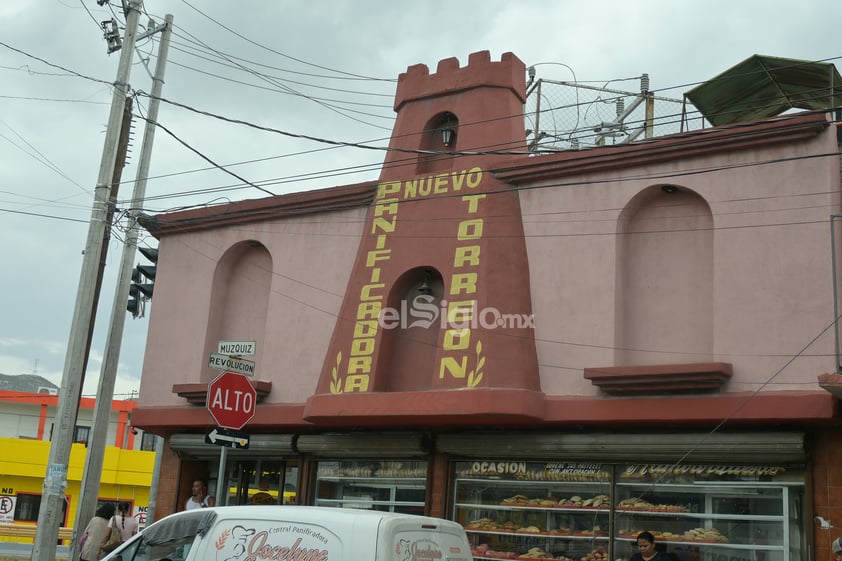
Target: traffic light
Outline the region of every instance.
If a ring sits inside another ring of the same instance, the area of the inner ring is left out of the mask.
[[[140,253],[150,261],[153,265],[147,265],[137,264],[132,273],[131,284],[129,288],[129,299],[127,305],[127,311],[131,313],[134,318],[143,317],[145,312],[145,302],[152,298],[156,273],[158,256],[158,249],[143,247],[138,247]],[[152,282],[144,282],[145,279]]]

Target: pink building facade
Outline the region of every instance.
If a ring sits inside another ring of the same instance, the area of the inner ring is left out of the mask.
[[[828,557],[831,535],[816,516],[842,527],[842,471],[839,466],[835,301],[831,220],[840,209],[839,123],[832,111],[802,112],[628,144],[539,155],[527,153],[523,119],[526,67],[511,53],[494,62],[482,51],[461,67],[456,59],[442,60],[434,73],[418,64],[400,76],[395,98],[396,122],[379,180],[156,216],[160,257],[135,426],[166,436],[157,508],[161,514],[180,509],[195,478],[209,479],[212,493],[241,504],[264,492],[282,502],[421,512],[458,520],[469,530],[477,558],[519,557],[536,548],[558,559],[631,556],[635,533],[649,529],[679,561],[794,561]],[[246,427],[252,447],[233,451],[221,472],[218,447],[203,442],[214,423],[206,407],[208,384],[218,375],[207,359],[225,341],[254,341],[257,407]],[[456,135],[446,146],[441,139],[443,128]]]

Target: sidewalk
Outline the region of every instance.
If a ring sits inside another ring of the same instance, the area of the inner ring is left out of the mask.
[[[20,543],[0,542],[0,561],[30,561],[33,544]],[[69,552],[69,546],[58,546],[56,553],[56,561],[67,561]]]

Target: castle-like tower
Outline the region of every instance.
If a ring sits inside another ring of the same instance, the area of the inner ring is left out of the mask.
[[[422,422],[426,416],[537,415],[543,402],[534,343],[528,262],[517,191],[494,178],[494,170],[508,159],[527,157],[522,106],[525,100],[525,65],[509,52],[493,63],[487,51],[472,54],[466,67],[460,68],[455,58],[441,60],[434,75],[423,65],[415,65],[400,75],[394,105],[397,117],[375,196],[315,396],[309,401],[304,415],[313,420],[333,416],[358,419],[376,411],[380,420],[392,410],[403,418]]]

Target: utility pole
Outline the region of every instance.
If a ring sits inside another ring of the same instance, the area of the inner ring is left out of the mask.
[[[126,236],[117,282],[97,394],[92,432],[89,442],[79,501],[74,526],[74,539],[71,544],[76,544],[86,525],[95,512],[102,473],[109,422],[126,315],[126,307],[139,234],[137,219],[138,211],[144,200],[158,113],[172,28],[173,15],[167,14],[163,25],[157,26],[138,37],[140,39],[158,32],[162,32],[151,92],[147,122],[144,128],[144,134],[135,182],[128,215],[129,227]],[[71,547],[69,557],[73,561],[79,558],[78,547]],[[150,488],[150,494],[157,491]]]
[[[64,516],[65,493],[67,485],[68,466],[84,376],[89,334],[94,321],[94,310],[96,306],[95,290],[103,244],[108,226],[107,220],[116,153],[118,147],[139,17],[140,0],[129,0],[126,15],[126,27],[113,95],[84,254],[66,355],[56,416],[42,492],[37,528],[31,556],[31,561],[54,561],[56,557],[58,531]]]

